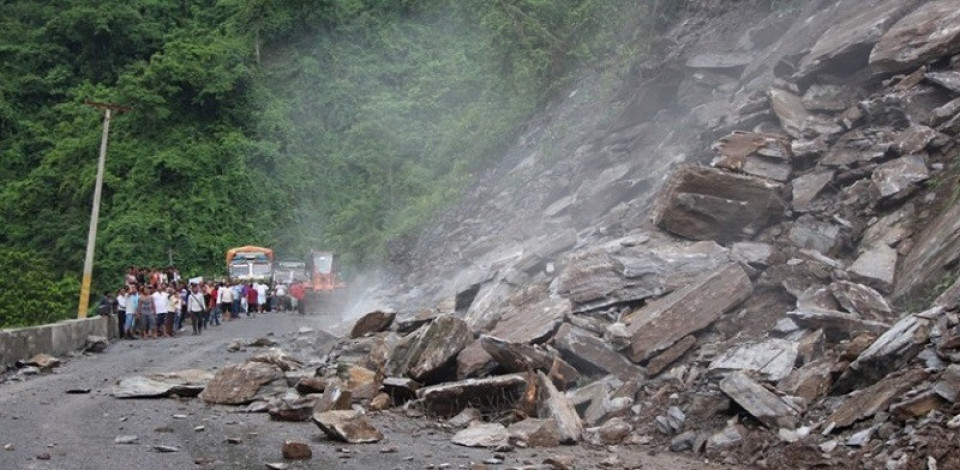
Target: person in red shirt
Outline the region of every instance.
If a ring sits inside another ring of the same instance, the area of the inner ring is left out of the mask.
[[[305,289],[303,284],[298,283],[292,285],[290,289],[290,295],[296,302],[296,307],[300,315],[303,315],[305,312],[305,304],[304,300],[306,293]]]
[[[258,300],[258,292],[254,287],[252,283],[247,285],[247,291],[246,291],[248,307],[248,316],[255,316],[255,312],[257,312],[259,307]]]

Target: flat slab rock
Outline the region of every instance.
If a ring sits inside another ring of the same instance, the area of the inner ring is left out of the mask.
[[[506,427],[499,423],[476,423],[458,432],[451,438],[451,442],[458,445],[469,447],[495,448],[509,444],[509,434]]]
[[[362,443],[374,443],[383,439],[383,434],[368,421],[363,413],[353,410],[334,410],[313,414],[312,419],[324,433],[333,439],[353,444]]]
[[[638,363],[648,360],[686,336],[708,327],[722,315],[742,302],[753,293],[753,286],[747,274],[739,264],[732,263],[706,275],[682,288],[644,307],[635,313],[628,326],[631,337],[631,345],[626,349],[630,359]]]
[[[921,369],[914,369],[891,375],[867,388],[862,389],[847,397],[825,421],[826,427],[843,428],[848,427],[858,421],[872,416],[878,412],[886,410],[888,406],[918,383],[927,378],[929,374]]]
[[[933,319],[943,310],[936,308],[916,315],[908,315],[896,323],[881,335],[851,363],[838,380],[834,390],[842,393],[851,391],[874,383],[907,365],[923,348],[928,342],[930,331],[934,323]]]
[[[463,381],[447,383],[426,387],[417,390],[417,395],[421,400],[425,410],[442,417],[451,417],[469,407],[484,411],[503,411],[505,407],[514,406],[520,400],[527,388],[528,382],[524,374],[513,374],[479,379],[468,379]],[[490,399],[497,396],[498,400]]]
[[[674,170],[656,200],[653,218],[657,226],[673,234],[696,240],[715,240],[722,245],[750,238],[768,225],[771,220],[783,213],[785,205],[778,193],[781,185],[758,178],[731,173],[717,169],[687,165]]]
[[[463,349],[473,341],[473,336],[465,321],[460,319],[444,315],[433,320],[420,337],[412,352],[407,373],[410,377],[421,382],[429,380],[434,374],[450,362]]]
[[[737,371],[730,374],[720,382],[720,389],[753,416],[772,429],[783,428],[793,429],[798,425],[799,413],[795,407],[774,393],[752,379],[745,373]]]
[[[236,405],[247,403],[253,400],[261,386],[283,378],[283,372],[278,366],[261,362],[246,362],[241,364],[228,365],[216,373],[199,396],[206,403]]]
[[[960,52],[960,10],[954,0],[940,0],[924,4],[900,20],[884,33],[880,40],[871,52],[869,58],[869,65],[872,70],[878,73],[910,72],[922,65],[941,57],[946,57]]]
[[[583,374],[597,376],[612,374],[624,380],[646,376],[644,371],[640,368],[633,364],[617,351],[613,350],[605,340],[586,330],[564,323],[557,332],[553,340],[555,346],[565,360]]]
[[[144,376],[134,376],[121,379],[112,389],[111,395],[117,398],[150,398],[170,396],[174,395],[181,396],[196,396],[202,392],[214,375],[210,372],[197,369],[190,369],[176,372],[149,374]]]
[[[557,423],[560,442],[566,444],[573,444],[580,440],[584,430],[582,421],[575,408],[563,393],[559,392],[548,377],[542,372],[537,372],[537,389],[539,396],[538,404],[539,418],[554,419]]]
[[[732,348],[712,361],[708,367],[708,373],[718,377],[734,371],[750,371],[763,380],[774,382],[781,380],[788,376],[793,369],[798,357],[798,346],[796,342],[779,339],[772,339],[761,343]]]

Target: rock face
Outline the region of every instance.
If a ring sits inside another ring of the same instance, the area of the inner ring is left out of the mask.
[[[283,372],[278,366],[261,362],[246,362],[238,365],[229,365],[218,371],[199,395],[201,399],[208,403],[215,404],[227,404],[234,405],[246,403],[252,400],[262,386],[279,379],[283,379]]]
[[[654,219],[657,226],[669,232],[695,240],[714,240],[722,244],[750,238],[767,226],[772,219],[782,214],[785,206],[778,194],[779,185],[759,179],[703,167],[688,166],[675,170],[656,203]]]
[[[954,0],[941,0],[925,4],[903,18],[885,33],[870,54],[869,61],[871,69],[878,73],[893,73],[912,70],[936,58],[951,55],[960,52],[960,13]]]
[[[721,315],[742,302],[753,292],[753,286],[748,276],[739,265],[730,264],[669,295],[638,311],[629,325],[631,343],[628,349],[630,359],[636,362],[643,362],[671,346],[684,337],[705,328],[718,319]]]
[[[383,439],[382,433],[370,424],[363,414],[354,410],[335,410],[313,414],[312,419],[324,433],[333,439],[353,444],[364,443],[374,443]]]

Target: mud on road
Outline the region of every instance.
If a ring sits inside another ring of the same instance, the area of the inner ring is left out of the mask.
[[[306,335],[313,338],[315,351],[331,347],[335,337],[322,331],[341,331],[345,326],[336,324],[337,315],[267,314],[224,323],[197,336],[187,334],[171,339],[114,341],[104,353],[71,358],[53,372],[0,382],[0,469],[89,470],[170,469],[265,469],[267,463],[285,462],[290,470],[323,468],[378,469],[468,468],[498,458],[503,463],[487,464],[487,468],[509,468],[539,464],[546,458],[564,454],[576,456],[575,468],[697,469],[729,467],[669,454],[650,455],[650,450],[634,447],[591,449],[581,445],[500,452],[456,446],[449,441],[455,430],[437,419],[407,416],[402,409],[369,413],[375,426],[383,432],[385,439],[377,444],[351,445],[329,440],[315,424],[272,421],[267,413],[246,413],[237,407],[208,405],[198,398],[118,399],[109,395],[113,386],[121,377],[194,368],[213,371],[244,360],[259,349],[255,348],[230,353],[227,346],[238,338],[253,339],[269,336],[283,348]],[[314,455],[309,461],[284,461],[280,450],[285,439],[307,442]],[[131,444],[114,443],[120,436],[137,436]],[[157,446],[165,446],[173,452],[161,452]],[[301,357],[306,363],[320,358]],[[67,393],[89,389],[88,393]]]

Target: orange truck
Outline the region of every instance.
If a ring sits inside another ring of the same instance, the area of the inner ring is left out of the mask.
[[[328,302],[328,297],[339,290],[345,288],[346,284],[340,278],[338,258],[335,253],[330,251],[314,251],[309,254],[306,265],[308,279],[304,284],[304,300],[306,310],[311,312],[333,308],[340,303],[338,297],[336,302]]]

